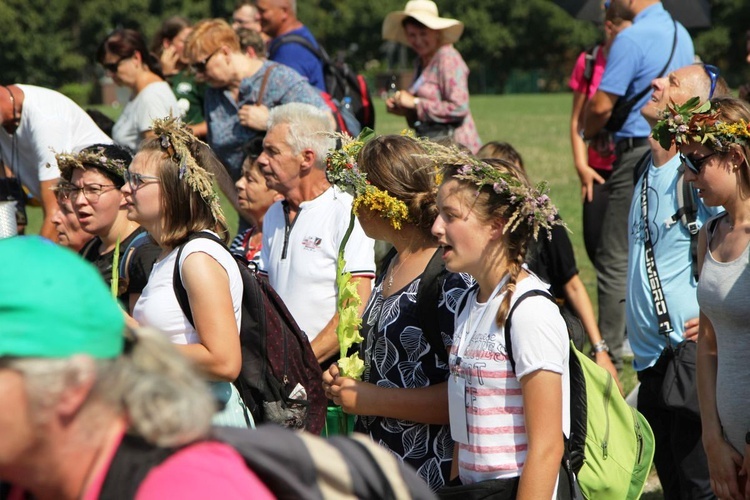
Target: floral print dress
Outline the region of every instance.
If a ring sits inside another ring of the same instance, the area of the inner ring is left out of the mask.
[[[458,51],[452,45],[448,44],[440,47],[425,68],[419,68],[419,59],[417,63],[416,78],[409,90],[413,94],[420,99],[416,109],[418,120],[428,123],[462,123],[455,129],[454,138],[456,142],[468,148],[475,155],[482,145],[469,106],[469,100],[468,81],[469,69]]]
[[[383,297],[383,274],[377,282],[363,315],[362,332],[364,339],[360,351],[365,364],[364,381],[388,388],[418,388],[446,382],[449,374],[448,366],[439,359],[422,332],[418,319],[416,298],[420,280],[420,276],[388,298]],[[449,481],[453,447],[449,425],[431,425],[383,417],[359,416],[355,430],[369,434],[374,441],[389,450],[402,462],[411,465],[432,490],[436,490]],[[442,339],[448,350],[452,341],[456,303],[473,281],[469,275],[447,273],[438,307],[439,321]]]

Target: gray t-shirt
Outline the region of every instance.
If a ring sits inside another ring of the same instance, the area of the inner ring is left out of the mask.
[[[142,139],[144,133],[151,129],[153,119],[166,117],[170,115],[180,117],[181,113],[174,95],[168,83],[162,81],[152,83],[147,86],[126,104],[120,117],[115,124],[112,131],[112,138],[116,143],[136,151]]]

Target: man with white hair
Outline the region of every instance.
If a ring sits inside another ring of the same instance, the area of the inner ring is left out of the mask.
[[[338,320],[336,313],[337,294],[336,273],[339,247],[349,224],[352,211],[352,197],[332,186],[326,178],[325,165],[327,152],[335,146],[333,125],[328,114],[308,104],[291,103],[271,109],[262,153],[257,160],[269,188],[277,191],[286,198],[271,206],[264,218],[260,270],[268,275],[270,283],[282,298],[302,330],[306,332],[319,362],[325,361],[339,350],[335,331]],[[367,238],[357,220],[345,249],[346,269],[357,282],[358,293],[365,304],[371,292],[371,281],[375,273],[373,240]]]

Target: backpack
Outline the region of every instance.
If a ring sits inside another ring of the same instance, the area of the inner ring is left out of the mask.
[[[697,223],[698,205],[696,201],[696,195],[693,183],[684,181],[684,164],[680,164],[676,187],[678,207],[678,211],[669,218],[666,223],[668,227],[679,221],[686,229],[690,235],[690,244],[691,266],[693,276],[696,282],[699,280],[698,261],[698,237],[700,229]],[[650,150],[643,155],[634,168],[634,186],[637,185],[638,181],[645,175],[652,158],[652,154]]]
[[[405,465],[365,435],[337,436],[327,439],[305,432],[294,432],[275,426],[267,425],[257,429],[244,429],[224,427],[215,427],[210,438],[233,447],[243,458],[247,466],[277,498],[284,500],[360,499],[385,500],[407,499],[426,500],[435,498],[429,488],[410,467]],[[126,434],[114,456],[102,486],[100,499],[136,499],[140,485],[154,467],[159,465],[181,448],[160,448],[146,442],[141,438]]]
[[[289,34],[278,37],[271,43],[268,56],[271,60],[281,45],[288,43],[297,43],[313,53],[322,63],[326,89],[331,98],[336,102],[344,115],[350,112],[361,129],[366,127],[374,129],[375,123],[374,107],[370,92],[365,78],[360,74],[355,73],[350,66],[343,62],[333,62],[322,47],[317,47],[304,37],[296,34]],[[357,135],[358,131],[350,130],[351,135]]]
[[[578,350],[571,341],[569,358],[570,390],[570,435],[566,442],[566,448],[563,465],[577,477],[577,483],[584,498],[601,499],[628,499],[640,497],[651,469],[655,445],[653,432],[645,417],[627,403],[616,387],[612,375]],[[548,292],[540,290],[529,290],[516,299],[507,316],[504,331],[506,351],[514,372],[515,363],[510,332],[512,314],[523,300],[532,296],[543,296],[555,303],[554,299]]]
[[[327,401],[322,386],[322,372],[305,333],[301,330],[281,299],[267,282],[258,275],[256,268],[250,268],[246,260],[240,256],[233,255],[242,276],[243,294],[241,314],[240,340],[242,355],[242,368],[238,379],[234,382],[243,401],[252,414],[256,423],[271,422],[287,427],[319,433],[324,425]],[[179,304],[188,321],[193,325],[193,319],[186,290],[181,280],[179,264],[184,244],[179,247],[173,273],[173,288]],[[197,238],[206,238],[216,242],[226,249],[224,243],[214,234],[202,231],[189,235],[188,241]],[[299,386],[303,387],[307,398],[300,399],[289,397],[299,390]]]

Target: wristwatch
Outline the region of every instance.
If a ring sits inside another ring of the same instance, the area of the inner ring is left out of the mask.
[[[601,338],[601,340],[592,345],[592,351],[590,351],[594,354],[597,354],[601,352],[609,352],[609,348],[605,340]]]

